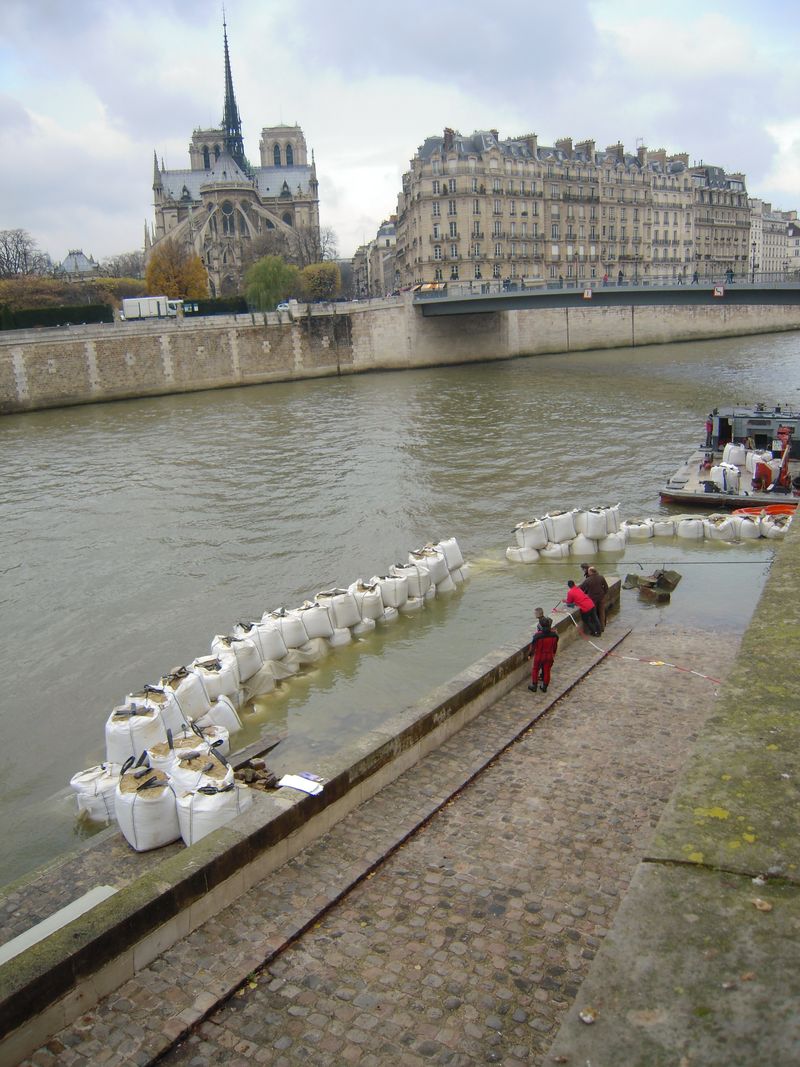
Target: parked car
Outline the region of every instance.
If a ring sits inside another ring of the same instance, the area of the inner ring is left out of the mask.
[[[288,311],[290,306],[288,301],[283,301],[278,303],[275,310],[279,312],[284,311]]]

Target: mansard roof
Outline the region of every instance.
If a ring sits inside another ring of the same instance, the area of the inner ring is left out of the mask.
[[[214,184],[223,187],[232,183],[251,185],[261,198],[278,197],[281,193],[285,181],[291,194],[295,196],[298,186],[304,195],[309,193],[311,186],[312,168],[309,164],[290,167],[253,167],[251,176],[245,173],[227,153],[223,152],[209,170],[182,169],[160,171],[160,177],[166,198],[176,201],[184,200],[201,201],[200,187]]]

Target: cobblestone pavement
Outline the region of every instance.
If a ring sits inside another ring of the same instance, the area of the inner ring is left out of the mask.
[[[521,686],[260,885],[171,950],[24,1062],[38,1065],[145,1064],[188,1030],[190,1034],[160,1062],[204,1067],[208,1064],[320,1065],[540,1063],[609,926],[697,731],[712,706],[715,685],[697,676],[639,660],[667,661],[703,671],[712,660],[717,678],[732,664],[737,637],[672,631],[661,628],[634,634],[552,706],[552,710],[451,799],[453,792],[515,736],[537,702],[543,704],[579,679],[594,657],[586,643],[563,651],[547,697]],[[606,648],[625,628],[615,619],[601,641]],[[249,970],[249,977],[231,998],[214,1007]],[[414,829],[443,803],[438,815]],[[380,860],[409,834],[387,861]]]

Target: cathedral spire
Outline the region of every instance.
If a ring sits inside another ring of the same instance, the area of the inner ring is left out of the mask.
[[[241,122],[235,98],[230,62],[227,34],[227,26],[223,13],[224,49],[225,81],[225,100],[224,105],[223,128],[226,151],[245,173],[249,173],[249,166],[245,157],[241,127]]]

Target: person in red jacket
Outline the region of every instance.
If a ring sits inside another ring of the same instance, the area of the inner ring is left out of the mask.
[[[577,606],[581,613],[585,631],[593,636],[599,636],[601,632],[600,625],[595,603],[583,590],[576,586],[574,581],[568,580],[568,592],[565,602],[568,606]]]
[[[535,692],[541,675],[541,692],[546,692],[550,681],[551,669],[556,653],[558,644],[558,634],[552,630],[552,622],[550,618],[544,616],[539,622],[538,628],[532,637],[529,649],[529,656],[533,657],[531,680],[528,689]]]

